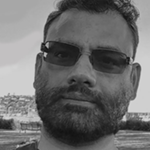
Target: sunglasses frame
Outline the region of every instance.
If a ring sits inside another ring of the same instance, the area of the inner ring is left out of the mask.
[[[52,41],[48,41],[44,43],[44,42],[41,43],[41,47],[40,49],[43,53],[46,52],[44,53],[49,53],[49,49],[46,47],[46,44],[49,42],[60,43],[62,42]],[[133,63],[133,58],[131,57],[129,57],[125,54],[121,52],[116,52],[115,50],[115,53],[118,53],[125,56],[126,58],[126,65],[125,63],[126,67],[128,65],[132,65]],[[66,43],[61,43],[64,44],[65,44],[76,47],[78,48],[80,53],[79,54],[77,60],[81,55],[82,54],[81,51],[80,47],[77,47],[77,46]],[[113,50],[112,52],[114,52]],[[93,49],[93,51],[94,51],[94,50]]]

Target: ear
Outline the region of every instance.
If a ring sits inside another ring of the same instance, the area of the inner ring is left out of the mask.
[[[36,57],[35,70],[34,80],[33,85],[34,89],[36,87],[36,83],[35,82],[37,74],[38,75],[42,65],[42,61],[43,53],[38,53]]]
[[[133,94],[132,99],[133,101],[136,97],[136,95],[139,84],[141,72],[141,68],[140,64],[136,63],[135,62],[132,66],[132,70],[130,78],[133,89]]]

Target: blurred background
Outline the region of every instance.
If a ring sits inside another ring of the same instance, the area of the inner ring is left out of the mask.
[[[34,77],[34,68],[36,55],[40,50],[40,45],[43,39],[43,28],[48,15],[51,11],[55,9],[57,1],[55,0],[4,0],[0,0],[0,97],[8,94],[25,95],[34,95],[33,83]],[[141,79],[138,91],[137,98],[130,103],[129,112],[150,112],[150,106],[149,108],[150,100],[150,90],[149,86],[150,82],[150,36],[150,16],[149,18],[150,10],[150,0],[134,0],[134,3],[138,9],[140,13],[140,17],[137,23],[139,28],[140,44],[139,44],[136,58],[136,62],[140,63],[142,67],[142,72]]]

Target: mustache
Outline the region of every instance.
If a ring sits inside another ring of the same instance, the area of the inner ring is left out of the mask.
[[[50,95],[46,96],[48,101],[47,102],[47,107],[50,107],[56,103],[62,98],[63,98],[63,95],[68,94],[73,92],[77,92],[84,96],[89,98],[91,103],[95,103],[103,112],[105,109],[105,103],[103,94],[99,92],[90,90],[89,88],[83,85],[79,85],[75,84],[76,85],[72,85],[68,87],[67,86],[61,87],[56,87],[49,90],[47,92],[44,90],[44,94],[46,92],[47,94],[50,93],[48,94]]]

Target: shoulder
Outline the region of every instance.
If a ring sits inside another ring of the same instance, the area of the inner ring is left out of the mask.
[[[27,142],[23,142],[21,143],[16,146],[16,150],[38,150],[38,145],[39,141],[37,139],[35,140],[31,140]]]

